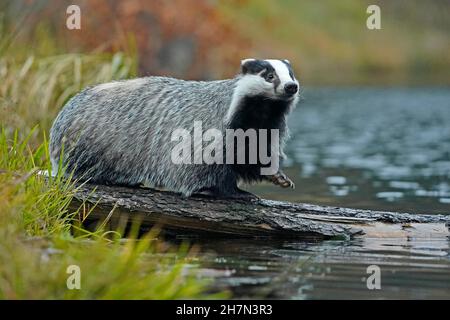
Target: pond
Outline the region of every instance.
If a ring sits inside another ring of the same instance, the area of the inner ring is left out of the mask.
[[[288,190],[269,185],[252,186],[249,190],[265,198],[346,207],[435,214],[450,214],[450,88],[388,88],[347,87],[343,88],[306,88],[303,93],[303,99],[289,119],[291,135],[286,151],[288,158],[285,164],[285,171],[296,184],[296,190]],[[199,241],[208,263],[208,271],[217,277],[216,286],[230,288],[236,298],[257,298],[264,297],[294,299],[409,298],[450,298],[450,240],[409,239],[405,241],[386,239],[312,242],[264,240],[230,240]],[[379,267],[381,289],[368,290],[367,282],[371,274],[367,268],[373,265]]]

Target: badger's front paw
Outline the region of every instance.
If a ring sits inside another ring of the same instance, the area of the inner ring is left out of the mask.
[[[276,185],[278,185],[284,188],[289,188],[289,187],[294,189],[295,187],[295,185],[292,180],[283,173],[283,172],[280,171],[276,173],[276,174],[269,177],[270,181]]]

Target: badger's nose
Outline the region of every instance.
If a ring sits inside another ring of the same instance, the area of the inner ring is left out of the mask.
[[[284,88],[285,92],[288,94],[294,94],[296,93],[298,89],[298,85],[296,83],[292,82],[288,83],[284,86]]]

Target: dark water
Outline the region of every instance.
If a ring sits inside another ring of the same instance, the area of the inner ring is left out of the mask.
[[[200,243],[204,251],[211,252],[204,257],[209,263],[209,267],[206,271],[206,275],[216,277],[215,288],[231,290],[234,298],[309,299],[450,299],[450,271],[449,240],[422,240],[398,241],[398,239],[367,239],[348,241],[326,241],[318,243],[287,241],[216,240]],[[368,267],[375,265],[380,269],[380,289],[368,289],[367,282],[373,273]]]
[[[296,184],[296,190],[288,191],[274,188],[270,186],[259,186],[251,190],[265,197],[276,199],[373,209],[381,209],[395,211],[406,211],[416,213],[450,213],[450,88],[423,89],[411,88],[390,89],[353,88],[349,89],[315,89],[305,90],[304,99],[290,118],[291,139],[286,150],[289,157],[285,171]]]
[[[375,88],[322,88],[304,90],[304,100],[290,118],[291,139],[287,148],[288,159],[285,171],[296,184],[296,190],[286,190],[267,185],[253,187],[249,189],[265,198],[330,205],[420,213],[437,213],[450,214],[450,88],[397,88],[393,89]],[[317,243],[264,240],[230,240],[209,241],[201,243],[210,268],[207,272],[217,277],[216,286],[231,288],[235,298],[249,298],[266,297],[296,299],[335,298],[450,298],[450,240],[407,239],[372,239],[345,241],[326,241]],[[377,265],[381,272],[381,290],[368,290],[366,282],[369,265]]]

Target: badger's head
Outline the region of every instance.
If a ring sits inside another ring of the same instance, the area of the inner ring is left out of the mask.
[[[240,95],[250,96],[253,95],[261,95],[267,98],[289,100],[294,100],[298,95],[299,87],[299,83],[295,77],[289,61],[287,60],[281,60],[269,59],[265,60],[255,59],[245,59],[241,61],[241,69],[240,80],[237,88]]]

